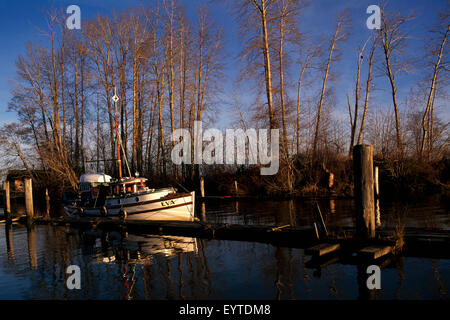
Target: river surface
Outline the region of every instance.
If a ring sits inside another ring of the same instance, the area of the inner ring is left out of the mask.
[[[338,262],[320,267],[308,265],[309,256],[304,255],[304,249],[284,247],[255,242],[198,239],[184,237],[125,234],[116,232],[84,231],[64,227],[46,226],[35,226],[31,228],[16,224],[10,227],[0,224],[0,299],[62,299],[66,300],[89,299],[290,299],[344,299],[419,299],[448,300],[450,296],[450,260],[407,257],[399,257],[383,266],[381,270],[381,289],[369,291],[366,286],[367,275],[365,266]],[[233,202],[209,202],[203,207],[199,203],[195,214],[209,222],[256,224],[310,226],[312,222],[311,201],[300,200],[282,201],[245,201]],[[412,227],[450,228],[449,204],[436,197],[416,202],[381,203],[378,221],[382,227],[394,227],[399,224]],[[345,199],[319,200],[320,207],[326,218],[327,226],[353,226],[353,201]],[[71,273],[66,273],[68,265],[77,265],[80,269],[80,289],[68,289],[67,282]],[[57,215],[60,209],[52,208],[52,215]]]

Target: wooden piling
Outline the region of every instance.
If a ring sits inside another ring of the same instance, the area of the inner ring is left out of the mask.
[[[378,166],[377,166],[375,167],[374,168],[374,184],[375,194],[375,198],[379,198],[379,189],[378,172]]]
[[[330,188],[331,189],[334,185],[334,174],[331,172],[329,172],[328,175],[328,188]]]
[[[32,179],[30,178],[25,178],[24,182],[25,188],[25,196],[26,214],[28,219],[30,220],[32,219],[34,214],[33,199]]]
[[[356,227],[358,236],[365,239],[373,238],[375,234],[374,185],[373,170],[373,149],[372,145],[356,145],[353,149],[354,184],[354,194],[356,214]]]
[[[239,190],[238,189],[238,184],[236,180],[234,182],[235,195],[237,198]]]
[[[48,190],[46,187],[45,194],[46,206],[45,217],[47,220],[50,216],[50,197],[48,191]]]
[[[10,186],[9,181],[4,181],[3,184],[3,188],[4,194],[3,192],[4,200],[4,209],[5,219],[6,221],[10,221],[11,219],[11,214],[10,195]]]
[[[380,206],[379,201],[381,200],[377,199],[376,198],[375,206],[375,210],[376,224],[377,228],[379,226],[381,226],[381,217]]]
[[[201,197],[204,198],[205,196],[204,183],[204,179],[202,176],[200,180],[200,185]]]
[[[201,220],[202,222],[206,222],[206,206],[204,202],[202,202],[202,207]]]
[[[375,201],[375,211],[376,225],[377,227],[381,225],[380,207],[379,202],[379,197],[380,199],[379,192],[379,185],[378,174],[379,170],[377,165],[375,168],[374,166],[374,181]]]

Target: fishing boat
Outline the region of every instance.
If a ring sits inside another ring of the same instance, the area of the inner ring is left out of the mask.
[[[167,220],[190,221],[194,221],[195,196],[195,192],[178,192],[176,188],[171,187],[156,189],[152,189],[146,186],[147,179],[140,177],[127,177],[115,180],[110,176],[102,173],[93,173],[91,174],[85,174],[80,177],[78,196],[76,200],[72,201],[64,207],[66,213],[70,216],[84,216],[113,217],[132,220]]]
[[[152,189],[147,186],[147,179],[140,177],[138,173],[132,176],[126,156],[126,153],[121,142],[117,117],[117,106],[116,104],[119,99],[115,91],[112,100],[114,101],[117,156],[117,165],[119,176],[118,180],[113,180],[111,176],[101,173],[97,173],[85,174],[80,177],[78,198],[64,207],[66,213],[70,216],[87,216],[116,217],[121,219],[140,220],[163,220],[194,221],[195,196],[195,192],[178,192],[175,188],[171,187],[156,189]],[[122,153],[128,171],[129,177],[122,177],[122,166],[121,157]]]

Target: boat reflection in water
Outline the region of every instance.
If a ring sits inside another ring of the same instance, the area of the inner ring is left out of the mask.
[[[189,237],[153,235],[144,235],[113,232],[86,231],[80,236],[84,239],[85,249],[92,250],[93,264],[102,265],[113,265],[120,270],[123,287],[123,299],[133,299],[139,295],[135,292],[136,285],[145,274],[145,270],[150,269],[154,265],[159,268],[162,259],[168,261],[173,258],[180,259],[183,255],[188,254],[198,257],[199,251],[199,246],[198,239]],[[144,274],[139,275],[144,269]],[[166,275],[170,278],[170,272]],[[143,279],[145,284],[147,279]]]
[[[189,253],[198,254],[197,238],[174,236],[165,236],[143,235],[111,233],[101,234],[101,238],[96,239],[96,244],[100,240],[104,250],[106,245],[108,249],[103,251],[99,257],[94,261],[106,263],[117,261],[123,261],[129,264],[140,264],[152,262],[152,256],[159,254],[164,255],[167,259],[180,253]]]

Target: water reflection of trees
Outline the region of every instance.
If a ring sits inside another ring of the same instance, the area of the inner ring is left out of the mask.
[[[314,265],[307,261],[303,249],[282,247],[252,242],[207,240],[179,237],[129,234],[118,232],[105,232],[89,230],[74,230],[69,228],[49,226],[39,226],[29,229],[13,225],[5,227],[5,251],[0,255],[3,269],[30,283],[23,287],[23,298],[32,299],[226,299],[250,298],[255,299],[340,299],[346,298],[377,299],[401,298],[411,293],[405,292],[407,277],[402,257],[393,261],[386,260],[381,266],[383,275],[383,268],[393,269],[394,283],[383,288],[382,292],[370,292],[366,286],[366,266],[356,264],[351,257],[340,259],[338,263]],[[441,276],[438,260],[432,260],[430,277],[437,292],[416,292],[420,295],[429,295],[443,298],[447,295],[445,278]],[[67,279],[66,268],[72,264],[80,265],[82,290],[67,290],[65,283]],[[420,272],[427,268],[429,260],[423,259],[424,265],[407,267],[408,272]]]
[[[84,299],[163,298],[176,299],[205,297],[212,292],[211,279],[208,279],[209,271],[205,265],[207,258],[202,256],[205,249],[198,251],[196,239],[183,238],[179,246],[181,238],[159,237],[145,237],[127,240],[128,236],[124,234],[89,231],[78,231],[62,227],[40,226],[21,230],[19,239],[14,239],[14,248],[11,227],[5,228],[6,248],[9,263],[14,264],[10,271],[30,281],[30,290],[25,293],[27,299]],[[68,290],[65,283],[67,279],[66,268],[73,264],[80,266],[82,290]],[[208,290],[205,294],[200,291],[197,284],[201,282],[208,283]],[[190,275],[194,284],[189,292],[184,284],[190,280]],[[17,254],[18,247],[26,250]],[[166,291],[166,294],[161,294],[157,291]]]

